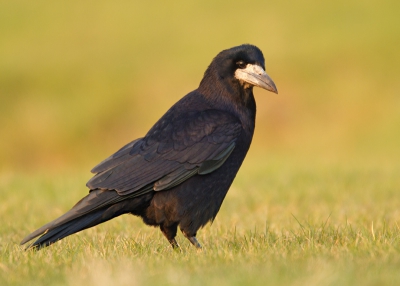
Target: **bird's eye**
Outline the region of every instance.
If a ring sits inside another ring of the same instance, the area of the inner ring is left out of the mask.
[[[247,65],[244,61],[240,60],[242,61],[238,61],[236,64],[239,68],[243,69],[246,68]]]

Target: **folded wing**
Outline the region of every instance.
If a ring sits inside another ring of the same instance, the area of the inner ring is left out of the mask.
[[[102,189],[115,190],[122,196],[135,194],[151,183],[154,191],[166,190],[179,184],[196,174],[203,175],[210,173],[222,166],[235,147],[236,141],[240,134],[242,129],[240,122],[231,114],[217,110],[206,110],[198,112],[189,112],[173,119],[163,118],[155,125],[144,138],[138,139],[126,145],[117,152],[93,168],[92,172],[97,173],[86,185],[91,189]]]

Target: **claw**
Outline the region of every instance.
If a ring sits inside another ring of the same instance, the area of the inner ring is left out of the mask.
[[[180,250],[180,246],[179,245],[175,239],[174,237],[173,239],[169,240],[170,243],[173,249],[177,249]]]

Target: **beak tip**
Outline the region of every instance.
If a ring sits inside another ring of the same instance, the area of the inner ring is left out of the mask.
[[[268,90],[276,94],[278,94],[278,91],[274,83],[272,82],[273,83],[269,86],[270,88]]]

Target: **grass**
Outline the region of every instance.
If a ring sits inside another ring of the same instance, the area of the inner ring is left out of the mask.
[[[248,4],[231,1],[174,2],[170,3],[127,1],[59,1],[2,1],[0,12],[0,285],[152,285],[204,285],[399,285],[400,167],[400,62],[399,1],[337,1],[330,3],[310,1],[289,1],[281,2],[253,1]],[[255,95],[258,104],[256,130],[251,149],[214,223],[199,232],[199,238],[206,251],[198,252],[179,234],[182,252],[174,252],[157,229],[147,227],[137,218],[125,216],[70,237],[40,252],[24,252],[18,243],[29,232],[64,213],[87,192],[84,184],[91,177],[87,170],[129,141],[143,135],[168,107],[197,86],[207,65],[219,50],[243,43],[257,44],[264,52],[267,71],[278,86],[279,96],[257,89]]]
[[[1,196],[7,204],[0,212],[0,285],[110,285],[205,285],[278,285],[397,285],[400,281],[400,229],[398,223],[400,199],[397,195],[400,185],[399,167],[389,167],[385,170],[375,167],[358,166],[349,170],[345,167],[311,163],[306,167],[289,162],[275,161],[255,167],[250,158],[230,191],[215,222],[201,230],[198,236],[204,247],[204,251],[199,252],[179,233],[178,240],[182,247],[182,252],[173,251],[159,230],[144,226],[140,219],[130,216],[123,216],[105,224],[67,238],[40,252],[25,251],[17,244],[28,232],[63,213],[86,192],[82,186],[85,179],[70,172],[62,176],[20,176],[10,175],[1,177]]]

